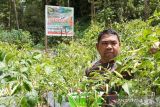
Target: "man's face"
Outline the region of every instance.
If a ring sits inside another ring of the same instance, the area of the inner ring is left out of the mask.
[[[110,34],[105,34],[101,37],[101,41],[100,39],[99,43],[96,44],[97,49],[101,57],[101,61],[104,63],[106,63],[110,61],[118,55],[120,50],[120,44],[116,35]]]

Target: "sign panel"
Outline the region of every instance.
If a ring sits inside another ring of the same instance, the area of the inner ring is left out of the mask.
[[[45,10],[45,25],[46,35],[49,36],[73,36],[74,34],[74,9],[70,7],[53,6],[46,5]]]

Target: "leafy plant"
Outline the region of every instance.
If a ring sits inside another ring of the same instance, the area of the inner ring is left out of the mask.
[[[3,42],[7,42],[11,44],[14,44],[18,46],[17,48],[19,48],[26,47],[26,48],[31,46],[32,44],[31,36],[29,32],[28,31],[16,30],[12,29],[14,30],[12,30],[9,32],[10,31],[0,30],[0,40]]]

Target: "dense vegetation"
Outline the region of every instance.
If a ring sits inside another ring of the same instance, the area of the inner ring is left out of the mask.
[[[64,101],[65,97],[70,93],[75,92],[78,88],[89,94],[88,105],[97,107],[97,99],[100,98],[99,94],[95,89],[101,85],[107,85],[103,80],[110,79],[111,81],[107,84],[109,88],[117,85],[121,85],[123,90],[119,93],[120,97],[124,96],[133,97],[154,96],[154,101],[159,101],[160,89],[160,53],[150,54],[148,51],[155,41],[159,41],[160,33],[160,13],[158,7],[160,4],[159,0],[150,0],[148,4],[144,4],[146,0],[130,0],[122,1],[120,0],[116,2],[112,0],[97,0],[96,10],[92,12],[88,11],[93,9],[93,3],[95,1],[90,0],[84,4],[84,0],[76,2],[74,0],[70,0],[69,4],[75,7],[75,15],[77,19],[75,25],[75,36],[73,40],[59,37],[50,39],[50,45],[54,40],[57,44],[49,48],[52,50],[48,53],[46,53],[41,49],[43,48],[44,16],[41,16],[44,11],[44,4],[53,4],[67,6],[67,0],[51,0],[47,2],[39,0],[27,0],[23,3],[18,0],[15,2],[18,6],[17,10],[20,15],[21,9],[25,9],[24,13],[19,18],[19,27],[22,29],[16,30],[16,23],[14,14],[7,13],[14,10],[7,10],[9,6],[14,7],[10,1],[1,0],[0,6],[4,6],[0,15],[0,20],[2,20],[0,31],[0,83],[0,105],[30,107],[47,105],[44,98],[44,93],[51,91],[55,93],[54,97],[60,102]],[[106,72],[106,78],[100,75],[96,75],[97,80],[92,81],[87,79],[84,75],[85,69],[90,66],[92,62],[98,59],[97,52],[95,48],[96,39],[99,32],[107,27],[114,28],[120,34],[121,42],[121,53],[117,58],[118,69],[115,76],[112,73]],[[120,73],[125,72],[134,73],[134,79],[128,81],[122,78]],[[88,84],[96,83],[99,83],[88,88]],[[121,9],[121,14],[117,13],[117,8]],[[144,9],[150,9],[149,13],[145,12]],[[125,102],[121,104],[125,106]],[[137,105],[140,102],[136,102]],[[131,104],[134,106],[135,103]]]
[[[31,34],[32,39],[35,45],[36,44],[43,44],[44,30],[44,11],[45,5],[67,6],[74,7],[75,24],[78,24],[77,23],[81,26],[83,26],[76,30],[80,31],[78,30],[84,30],[90,22],[90,20],[97,22],[97,21],[104,25],[106,27],[110,27],[113,22],[126,22],[126,21],[135,19],[140,18],[144,20],[148,19],[153,14],[155,10],[160,11],[160,1],[158,0],[105,0],[54,0],[6,0],[1,0],[0,3],[0,26],[3,26],[4,28],[9,30],[14,29],[21,29],[29,31]],[[53,40],[58,40],[62,41],[64,40],[52,38],[54,39],[50,40],[50,44],[52,44],[56,42]],[[80,37],[83,35],[78,35],[75,37]]]

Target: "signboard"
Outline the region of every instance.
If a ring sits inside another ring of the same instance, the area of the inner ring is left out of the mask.
[[[53,6],[46,5],[45,10],[45,25],[46,35],[49,36],[73,36],[74,34],[74,9],[70,7]]]

